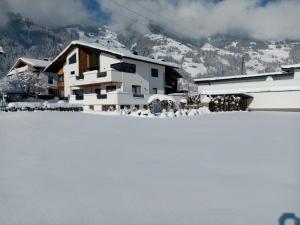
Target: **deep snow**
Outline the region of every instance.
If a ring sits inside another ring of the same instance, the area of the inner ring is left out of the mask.
[[[96,225],[100,224],[111,225],[217,225],[263,225],[278,224],[277,220],[283,212],[294,212],[300,216],[300,113],[230,113],[205,115],[198,117],[190,117],[167,119],[138,118],[115,116],[104,116],[76,113],[41,112],[35,113],[17,112],[19,113],[0,113],[0,225]]]

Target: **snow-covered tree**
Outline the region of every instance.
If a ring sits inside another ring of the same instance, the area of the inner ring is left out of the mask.
[[[10,84],[7,78],[8,77],[4,77],[0,79],[0,94],[4,93],[10,90],[11,88]]]
[[[43,93],[47,90],[48,86],[47,76],[43,76],[43,74],[35,73],[31,71],[28,70],[21,73],[17,73],[8,77],[6,82],[8,83],[9,87],[16,91],[22,92],[28,94],[38,94]]]

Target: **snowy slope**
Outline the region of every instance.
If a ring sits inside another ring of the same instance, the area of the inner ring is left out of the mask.
[[[88,42],[97,43],[107,48],[119,48],[137,51],[141,55],[156,58],[161,58],[181,64],[183,69],[185,78],[198,77],[235,75],[240,73],[241,69],[242,56],[245,58],[247,73],[249,74],[275,71],[279,70],[281,64],[291,64],[300,62],[300,43],[295,41],[284,41],[280,42],[268,41],[249,40],[241,38],[225,37],[219,36],[193,41],[183,40],[177,37],[170,36],[166,33],[151,33],[144,35],[135,32],[121,33],[115,33],[105,26],[99,28],[95,27],[77,26],[72,27],[55,29],[39,25],[32,22],[28,24],[26,19],[18,14],[10,14],[10,19],[6,26],[0,28],[0,46],[5,46],[6,54],[0,54],[0,74],[6,74],[17,58],[21,57],[25,57],[41,59],[46,58],[53,58],[65,47],[73,40],[81,39]]]
[[[171,119],[148,119],[89,115],[77,113],[0,113],[0,225],[80,225],[84,224],[93,225],[105,224],[114,225],[186,225],[213,225],[217,224],[234,225],[255,225],[278,224],[278,219],[283,212],[300,212],[300,166],[299,131],[300,115],[296,113],[235,113],[206,115],[202,117]]]
[[[132,49],[140,53],[147,52],[143,55],[158,59],[159,58],[175,62],[181,65],[184,71],[191,77],[214,76],[236,75],[240,73],[241,67],[242,57],[245,57],[246,70],[247,74],[260,73],[280,70],[280,65],[285,64],[294,63],[291,52],[295,43],[275,42],[256,42],[249,40],[237,39],[227,39],[209,38],[203,42],[200,46],[186,42],[179,41],[161,34],[147,34],[141,37],[133,38],[136,42],[126,39],[126,37],[121,40],[117,34],[109,30],[109,27],[103,27],[98,32],[91,34],[82,31],[78,31],[80,39],[91,42],[96,42],[107,47]]]

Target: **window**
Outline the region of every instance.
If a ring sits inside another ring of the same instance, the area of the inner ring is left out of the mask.
[[[48,94],[50,95],[54,95],[54,89],[50,88],[48,90]]]
[[[101,94],[101,89],[95,89],[95,93],[97,94]]]
[[[158,69],[151,69],[151,76],[154,77],[158,77]]]
[[[120,63],[112,64],[111,67],[112,68],[118,71],[123,72],[132,73],[136,73],[136,66],[135,64],[131,64],[122,62],[123,63]]]
[[[132,85],[132,93],[135,94],[141,94],[141,86],[136,85]]]
[[[71,71],[71,75],[74,75],[75,73],[75,71]]]
[[[84,95],[84,90],[83,89],[79,89],[77,90],[73,90],[73,95],[82,96]]]
[[[53,76],[49,75],[48,78],[48,84],[53,84],[53,80],[54,80]]]
[[[157,94],[157,88],[153,88],[153,94]]]
[[[107,92],[112,92],[116,90],[116,85],[112,85],[110,86],[106,86],[106,92],[109,93]]]
[[[63,82],[64,81],[64,77],[62,76],[58,76],[58,81]]]
[[[70,57],[69,60],[69,64],[75,64],[77,61],[76,53]]]
[[[90,59],[89,59],[90,61],[89,70],[99,70],[99,55],[94,53],[92,54],[90,54]]]

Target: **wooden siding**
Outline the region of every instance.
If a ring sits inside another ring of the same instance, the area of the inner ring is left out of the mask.
[[[84,72],[88,71],[88,55],[84,50],[80,49],[79,50],[79,74],[83,74]]]

